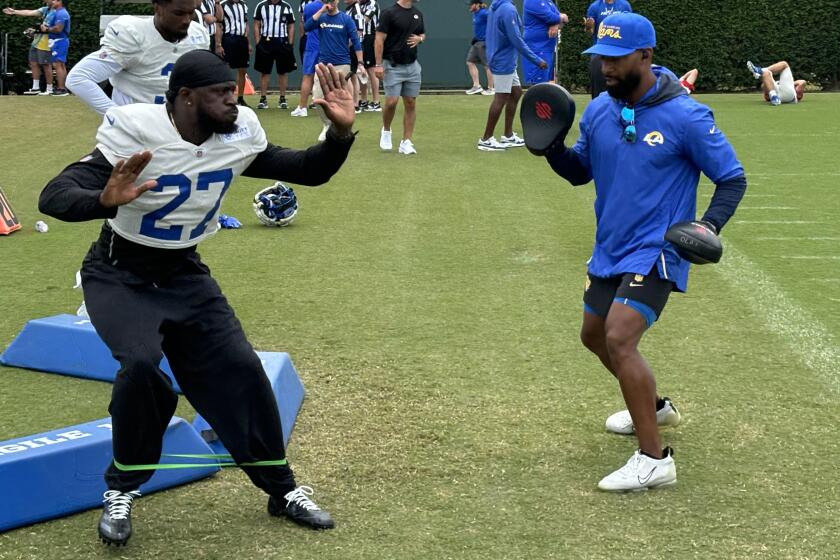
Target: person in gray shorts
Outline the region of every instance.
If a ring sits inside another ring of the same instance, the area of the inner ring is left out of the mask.
[[[380,149],[389,151],[393,148],[391,126],[400,97],[404,100],[404,127],[403,138],[399,146],[399,154],[410,155],[417,153],[412,140],[416,119],[416,100],[420,91],[422,69],[417,59],[417,46],[425,40],[425,31],[422,13],[413,6],[414,0],[398,0],[395,4],[382,11],[377,29],[375,43],[375,61],[374,72],[377,78],[383,81],[386,99],[383,111],[383,126],[380,138]]]
[[[32,88],[23,92],[24,95],[46,95],[52,93],[52,78],[53,74],[52,63],[52,56],[48,41],[48,34],[40,32],[34,28],[29,28],[23,33],[32,41],[29,51],[28,60],[33,82]],[[32,10],[21,10],[10,7],[3,8],[4,15],[34,17],[46,21],[47,15],[51,10],[51,0],[44,0],[45,6]],[[45,93],[40,91],[40,84],[42,66],[46,87]]]
[[[468,96],[477,94],[494,95],[494,80],[488,64],[486,49],[486,31],[488,16],[487,4],[482,0],[470,0],[469,9],[472,14],[473,28],[473,36],[466,60],[467,69],[472,81],[472,87],[465,92]],[[483,89],[480,83],[477,64],[484,66],[487,77],[487,89]]]

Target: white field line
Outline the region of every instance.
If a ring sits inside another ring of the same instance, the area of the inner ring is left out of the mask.
[[[784,173],[748,173],[747,177],[808,177],[831,176],[840,176],[840,172],[827,171],[825,172],[791,173],[786,172]]]
[[[840,278],[809,278],[808,280],[812,282],[825,283],[838,283],[840,282]]]
[[[832,332],[817,318],[804,309],[793,299],[769,276],[731,244],[727,246],[725,256],[715,268],[735,291],[739,292],[742,298],[764,321],[769,330],[774,333],[792,355],[797,356],[806,366],[817,374],[832,390],[840,390],[840,348]]]
[[[797,209],[796,207],[784,206],[742,206],[738,205],[738,210],[793,210]]]
[[[793,260],[840,260],[840,256],[808,256],[799,255],[795,256],[782,256],[778,258],[784,259]]]
[[[777,196],[776,194],[750,194],[749,191],[744,195],[745,200],[747,198],[773,198]]]
[[[824,223],[819,221],[812,221],[790,220],[736,220],[735,223],[738,224],[766,224],[789,225],[815,224],[819,224]]]
[[[786,236],[781,236],[777,237],[757,237],[753,239],[759,241],[840,241],[840,237],[818,237]]]

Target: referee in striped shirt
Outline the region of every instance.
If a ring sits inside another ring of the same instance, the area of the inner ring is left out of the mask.
[[[249,65],[251,50],[248,28],[248,20],[247,5],[241,0],[222,0],[221,7],[223,18],[221,22],[217,22],[216,37],[216,53],[224,58],[230,67],[237,70],[237,87],[238,95],[237,104],[247,106],[244,100],[244,91],[246,71]]]
[[[293,8],[285,0],[263,0],[256,7],[254,13],[254,34],[256,45],[254,68],[261,73],[260,84],[260,100],[256,109],[268,109],[266,95],[272,69],[276,66],[280,91],[279,108],[284,109],[288,108],[285,96],[288,80],[287,74],[297,69],[293,49],[295,16]]]
[[[217,10],[220,6],[220,0],[201,0],[199,7],[199,11],[201,15],[201,21],[208,33],[210,38],[210,46],[209,50],[212,52],[216,52],[216,45],[215,38],[216,32]]]

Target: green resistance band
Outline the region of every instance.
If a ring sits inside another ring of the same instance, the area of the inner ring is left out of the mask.
[[[215,462],[199,463],[172,463],[129,465],[122,464],[115,460],[113,462],[116,468],[123,471],[164,470],[175,469],[198,468],[237,467],[285,466],[289,463],[285,459],[275,460],[270,460],[242,463],[234,463],[230,454],[163,454],[162,457],[182,458],[193,459],[208,459]]]

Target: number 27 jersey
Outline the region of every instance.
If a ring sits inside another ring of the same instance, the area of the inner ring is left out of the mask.
[[[246,107],[238,107],[237,131],[227,134],[214,134],[199,146],[183,140],[170,119],[165,105],[135,104],[109,109],[97,133],[97,147],[112,166],[136,153],[149,149],[153,158],[134,183],[139,185],[148,180],[157,180],[157,186],[126,205],[120,206],[115,217],[108,220],[111,227],[121,236],[142,245],[172,249],[191,247],[219,230],[218,215],[222,200],[233,179],[242,173],[267,146],[266,136],[254,112]]]

